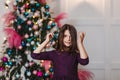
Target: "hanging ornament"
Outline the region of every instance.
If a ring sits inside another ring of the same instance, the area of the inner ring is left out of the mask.
[[[44,76],[47,77],[50,75],[47,73],[45,73]]]
[[[29,31],[32,31],[32,28],[29,28]]]
[[[37,37],[39,34],[39,33],[40,32],[36,31],[34,32]]]
[[[33,41],[31,41],[31,45],[34,45],[36,43]]]
[[[33,74],[36,75],[37,74],[37,70],[33,70]]]
[[[53,27],[57,25],[53,22],[52,21],[51,27]]]
[[[23,16],[24,15],[26,17],[30,14],[28,12],[24,12]]]
[[[27,76],[31,76],[31,72],[29,71],[27,71]]]
[[[40,15],[39,16],[40,12],[38,11],[37,10],[34,14],[35,17],[39,17]]]
[[[23,36],[26,38],[29,38],[29,35],[27,33]]]
[[[25,54],[29,54],[29,51],[27,50],[26,49]]]
[[[31,43],[26,43],[26,47],[27,45],[29,48],[30,44]]]
[[[3,62],[7,62],[8,60],[8,58],[7,57],[3,57],[2,60]]]
[[[12,66],[13,64],[12,60],[11,62],[10,60],[8,63],[9,66]]]
[[[55,40],[59,39],[58,38],[58,33],[54,33],[54,35],[52,39]]]
[[[10,49],[8,49],[7,52],[8,55],[11,55],[12,54],[12,50]]]
[[[27,22],[28,25],[31,25],[32,23],[31,19],[30,21],[29,19]]]
[[[28,70],[26,70],[25,73],[27,76],[31,76],[31,72]]]
[[[46,28],[48,29],[46,30],[48,30],[52,29],[51,28],[50,24],[49,26],[48,24]]]
[[[34,46],[33,49],[34,50],[37,48]]]
[[[19,31],[21,29],[21,25],[19,25],[18,27]]]
[[[49,10],[50,7],[47,5],[44,6],[45,10]]]
[[[22,59],[20,55],[19,56],[15,56],[16,65],[21,64]]]
[[[37,76],[40,77],[43,75],[42,71],[37,71]]]
[[[38,9],[40,7],[40,3],[37,3],[35,4]]]
[[[45,17],[50,15],[50,12],[46,11],[45,13],[44,11],[44,15]]]
[[[53,67],[50,67],[49,71],[52,72],[54,71]]]
[[[21,75],[17,73],[15,76],[17,78],[21,77],[19,76]]]
[[[53,21],[50,21],[49,20],[48,25],[51,25]]]
[[[19,46],[20,51],[23,47],[21,46]]]
[[[22,15],[25,11],[25,10],[22,6],[20,9]]]
[[[31,66],[35,63],[32,61],[31,61],[29,62],[29,66]]]
[[[42,24],[43,19],[38,19],[37,24],[38,22],[39,26]]]
[[[33,6],[31,9],[32,12],[35,12],[35,8]]]
[[[26,46],[25,42],[23,40],[21,44],[22,46]]]
[[[38,29],[38,25],[35,24],[33,27],[34,30],[37,30]]]
[[[27,63],[25,63],[25,67],[29,67],[29,64]]]
[[[29,8],[29,4],[27,2],[24,6],[24,8]]]
[[[0,71],[3,71],[4,69],[1,65],[0,67]]]
[[[33,32],[32,34],[31,32],[30,37],[34,37]]]

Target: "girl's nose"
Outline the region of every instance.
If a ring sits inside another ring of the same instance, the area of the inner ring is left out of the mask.
[[[69,35],[68,40],[71,41],[71,37]]]

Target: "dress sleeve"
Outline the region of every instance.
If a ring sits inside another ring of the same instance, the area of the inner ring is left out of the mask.
[[[82,65],[87,65],[89,62],[89,57],[88,57],[84,59],[83,60],[80,56],[80,53],[77,53],[77,58],[78,62]]]
[[[41,60],[51,60],[51,55],[55,54],[54,53],[54,51],[48,51],[46,52],[35,53],[31,53],[31,57],[34,59]]]

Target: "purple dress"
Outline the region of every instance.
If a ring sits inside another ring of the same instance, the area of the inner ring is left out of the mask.
[[[89,63],[89,59],[88,58],[84,59],[82,59],[80,58],[80,54],[78,53],[74,56],[70,54],[69,53],[64,51],[65,52],[62,52],[54,50],[52,51],[44,52],[40,52],[40,54],[32,53],[31,56],[32,58],[40,60],[51,60],[53,63],[54,72],[52,80],[79,80],[78,77],[77,69],[78,67],[78,63],[80,63],[82,65],[87,65]]]

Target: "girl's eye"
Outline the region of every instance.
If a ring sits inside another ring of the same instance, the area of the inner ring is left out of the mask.
[[[64,35],[64,37],[67,37],[67,35]]]

